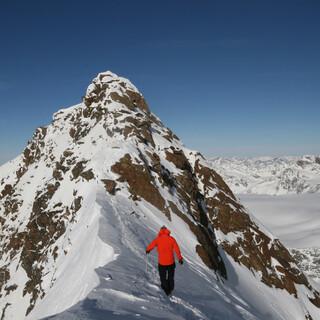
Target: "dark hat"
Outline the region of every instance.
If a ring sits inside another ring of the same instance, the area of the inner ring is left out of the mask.
[[[160,228],[162,229],[166,229],[168,228],[164,225]]]

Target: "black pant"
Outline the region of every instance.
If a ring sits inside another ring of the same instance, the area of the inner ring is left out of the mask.
[[[168,295],[173,291],[174,287],[174,280],[175,264],[165,266],[159,264],[158,267],[160,278],[161,283],[161,287],[165,292]]]

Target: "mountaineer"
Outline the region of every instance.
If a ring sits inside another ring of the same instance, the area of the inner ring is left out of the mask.
[[[146,249],[146,254],[149,254],[151,250],[157,247],[158,255],[158,267],[160,278],[161,283],[161,287],[167,295],[171,294],[174,288],[174,281],[175,263],[174,252],[177,257],[180,264],[183,265],[183,259],[181,254],[180,249],[176,241],[170,234],[170,230],[167,229],[166,226],[162,226],[159,232],[157,237],[150,243]]]

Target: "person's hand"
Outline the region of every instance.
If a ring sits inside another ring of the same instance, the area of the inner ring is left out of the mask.
[[[146,254],[149,254],[150,252],[150,250],[146,250]]]
[[[179,262],[182,266],[183,263],[183,259],[180,259]]]

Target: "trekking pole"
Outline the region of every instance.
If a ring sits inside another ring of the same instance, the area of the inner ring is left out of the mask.
[[[151,272],[152,280],[155,280],[153,279],[154,277],[154,276],[153,272],[152,267],[154,264],[154,256],[152,256],[151,259]]]
[[[148,276],[148,253],[146,256],[146,273]]]

